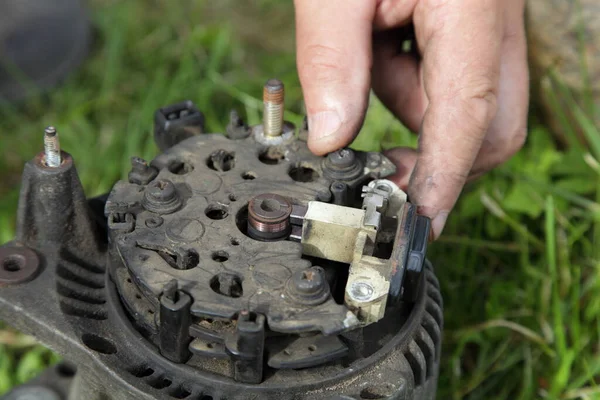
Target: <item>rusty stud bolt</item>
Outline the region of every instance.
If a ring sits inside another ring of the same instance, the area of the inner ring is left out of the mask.
[[[61,163],[61,154],[58,134],[55,128],[50,126],[45,129],[44,138],[44,142],[45,162],[46,166],[53,168],[59,167]]]
[[[282,82],[276,79],[270,79],[265,84],[263,92],[263,102],[264,106],[263,117],[263,127],[265,136],[270,137],[276,137],[281,135],[283,130],[284,114],[284,86]]]
[[[285,197],[275,194],[266,193],[256,196],[250,200],[248,207],[248,234],[254,239],[266,241],[283,239],[289,235],[291,228],[290,218],[292,210],[292,205]]]

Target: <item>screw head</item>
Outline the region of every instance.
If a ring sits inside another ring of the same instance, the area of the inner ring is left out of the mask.
[[[149,211],[162,214],[166,214],[171,213],[177,210],[182,206],[183,202],[178,193],[174,185],[171,181],[164,179],[159,179],[161,180],[154,181],[146,187],[145,194],[141,204]]]
[[[359,301],[363,302],[370,301],[373,296],[375,291],[372,285],[366,282],[361,281],[357,281],[352,283],[350,290],[350,294],[353,299]]]
[[[322,267],[314,266],[307,269],[294,272],[294,273],[288,282],[287,289],[286,289],[291,298],[302,304],[313,305],[321,304],[329,298],[330,292],[330,288],[325,276],[325,272]]]
[[[148,186],[147,192],[148,196],[157,201],[170,201],[176,196],[176,192],[174,184],[168,180],[162,179],[155,182]]]
[[[331,165],[337,168],[347,168],[353,166],[355,162],[356,158],[355,153],[350,149],[344,148],[329,154],[327,158]]]
[[[302,271],[297,271],[292,277],[295,288],[299,293],[308,294],[313,294],[318,293],[322,290],[325,283],[324,272],[322,268],[318,267],[312,267]]]

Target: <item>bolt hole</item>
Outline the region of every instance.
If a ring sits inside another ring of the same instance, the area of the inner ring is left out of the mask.
[[[215,151],[211,153],[207,162],[207,166],[215,171],[224,172],[228,171],[234,168],[235,162],[235,154],[222,149]]]
[[[74,366],[64,362],[57,365],[56,368],[58,375],[64,378],[71,378],[76,375],[76,370],[75,366]]]
[[[290,169],[289,175],[294,181],[299,182],[312,182],[316,181],[319,177],[318,171],[308,167],[298,166]]]
[[[259,159],[263,164],[272,165],[276,165],[284,161],[284,154],[282,154],[279,150],[278,152],[275,148],[267,150],[259,155]]]
[[[206,346],[208,349],[213,349],[213,347],[214,347],[212,343],[207,343]]]
[[[229,258],[229,256],[227,252],[223,251],[217,251],[212,254],[212,259],[217,262],[224,262],[228,260]]]
[[[206,216],[211,219],[216,220],[220,220],[226,218],[228,215],[228,210],[226,206],[218,204],[212,204],[214,205],[209,205],[205,212]]]
[[[149,309],[148,311],[147,309],[148,314],[153,315],[154,313],[154,311]]]
[[[186,388],[180,387],[176,389],[171,393],[171,396],[177,399],[184,399],[188,398],[191,394],[191,391],[187,390]]]
[[[251,171],[248,171],[242,174],[242,178],[245,180],[253,180],[257,178],[257,174]]]
[[[238,276],[230,273],[221,273],[212,277],[210,283],[210,287],[214,292],[228,297],[237,298],[241,297],[243,293],[242,281]]]
[[[141,300],[142,298],[143,297],[139,294],[137,294],[135,295],[136,299]]]
[[[172,173],[178,175],[184,175],[190,172],[194,169],[192,165],[183,161],[177,160],[173,160],[168,166],[168,170]]]
[[[310,345],[309,347],[308,345],[308,350],[311,352],[313,352],[317,350],[317,347],[314,345]]]
[[[115,345],[109,340],[94,334],[87,333],[83,334],[81,339],[84,345],[90,349],[96,352],[103,354],[113,354],[117,353],[117,349]]]
[[[130,283],[131,285],[132,281],[131,278],[127,278],[127,283]]]
[[[154,370],[151,368],[142,366],[131,371],[132,375],[139,378],[142,378],[150,376],[154,374]]]
[[[233,238],[232,237],[231,242],[230,240],[231,245],[236,246],[240,245],[240,243],[237,239]]]
[[[228,197],[231,202],[233,202],[237,201],[237,197],[233,194],[229,194],[229,196]]]
[[[156,389],[164,389],[170,386],[171,386],[172,382],[169,378],[160,378],[156,380],[149,382],[150,386],[154,387]]]
[[[25,263],[25,258],[21,255],[10,255],[4,259],[2,263],[2,267],[5,271],[10,272],[17,272],[19,271],[24,267]]]

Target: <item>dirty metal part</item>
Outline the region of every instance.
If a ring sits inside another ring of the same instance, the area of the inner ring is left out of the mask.
[[[292,210],[292,205],[288,199],[280,195],[270,193],[266,193],[253,197],[250,201],[248,207],[248,235],[254,239],[267,241],[278,240],[288,237],[291,229],[290,217]]]
[[[40,261],[36,253],[32,250],[23,246],[13,245],[11,246],[0,247],[0,286],[10,285],[14,285],[26,282],[34,278],[38,272],[40,267]]]
[[[147,161],[139,157],[131,157],[131,164],[132,168],[128,175],[129,182],[140,185],[146,185],[154,179],[159,172],[153,167],[148,165]]]
[[[236,110],[232,110],[230,113],[230,119],[228,124],[226,128],[226,135],[231,139],[238,140],[247,138],[251,134],[251,130],[249,126],[245,123]]]
[[[44,142],[45,164],[49,167],[54,168],[60,166],[61,162],[61,154],[58,134],[55,128],[50,126],[45,129],[44,136]]]
[[[329,159],[342,170],[351,165],[362,165],[360,173],[351,179],[335,179],[328,175],[322,158],[312,154],[304,141],[296,140],[293,127],[284,123],[282,136],[269,138],[262,133],[262,125],[248,128],[254,134],[247,136],[201,134],[200,115],[189,102],[161,108],[157,114],[157,142],[165,150],[151,161],[134,160],[130,177],[115,184],[110,194],[86,201],[71,156],[62,151],[59,167],[47,167],[43,151],[25,166],[18,215],[16,240],[0,249],[0,254],[26,248],[39,257],[39,267],[31,277],[17,285],[0,285],[0,318],[35,336],[79,366],[68,383],[70,398],[115,400],[180,398],[224,400],[272,399],[283,400],[319,400],[381,398],[434,399],[438,373],[442,325],[442,302],[432,266],[424,260],[429,225],[385,177],[395,172],[386,156],[353,151],[350,163],[345,152]],[[275,241],[254,240],[248,222],[257,221],[253,199],[269,193],[283,208],[285,234]]]

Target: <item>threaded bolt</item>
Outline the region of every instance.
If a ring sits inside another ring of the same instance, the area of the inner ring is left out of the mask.
[[[265,84],[263,92],[263,102],[264,106],[263,117],[263,124],[264,134],[269,137],[276,137],[282,134],[284,118],[284,85],[280,80],[274,79],[270,79]]]
[[[58,134],[55,127],[50,126],[45,129],[44,138],[44,142],[45,162],[48,167],[56,168],[60,166],[61,162],[61,154]]]

